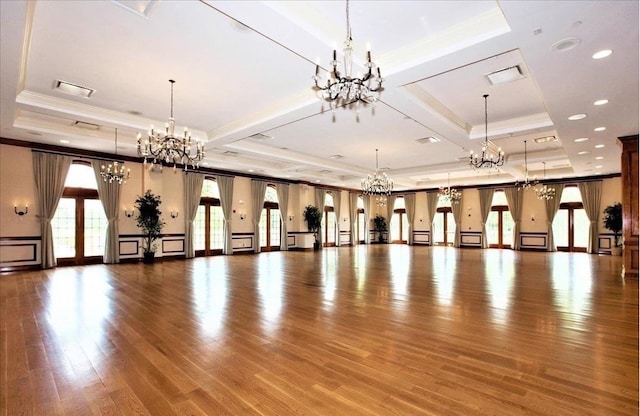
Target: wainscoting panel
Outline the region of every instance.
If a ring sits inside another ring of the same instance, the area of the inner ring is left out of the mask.
[[[482,232],[465,231],[467,232],[461,232],[461,239],[460,241],[461,247],[469,247],[482,248]]]
[[[429,245],[431,244],[430,237],[430,231],[426,230],[417,230],[413,232],[413,239],[414,245]]]
[[[350,231],[345,231],[341,230],[339,234],[340,241],[340,245],[350,245],[351,243],[351,235]]]
[[[161,243],[162,251],[162,257],[177,255],[185,255],[185,241],[184,237],[180,238],[172,237],[170,238],[163,238]]]
[[[520,233],[520,245],[521,249],[534,250],[547,250],[547,233]]]
[[[41,264],[40,254],[41,250],[41,241],[40,237],[7,237],[0,239],[0,268],[23,266],[36,266]]]
[[[253,243],[254,237],[253,233],[234,233],[232,236],[232,241],[233,253],[242,252],[253,252]]]

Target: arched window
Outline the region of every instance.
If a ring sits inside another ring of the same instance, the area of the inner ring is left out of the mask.
[[[390,232],[391,242],[394,243],[406,244],[408,241],[408,222],[407,218],[404,198],[400,196],[395,199],[394,208],[390,223]]]
[[[336,242],[336,220],[334,208],[334,203],[333,196],[331,192],[327,192],[325,195],[324,208],[324,216],[325,214],[324,223],[324,229],[325,235],[324,242],[324,246],[335,246]]]
[[[279,208],[277,192],[273,184],[266,187],[265,196],[265,200],[259,223],[260,231],[260,241],[261,251],[272,251],[280,249],[281,237],[281,216]]]
[[[68,265],[102,263],[105,247],[107,221],[102,204],[98,198],[97,184],[93,168],[88,162],[74,161],[70,167],[66,178],[64,192],[51,223],[52,227],[54,251],[59,265]]]
[[[224,247],[224,241],[223,224],[224,218],[220,202],[220,198],[219,189],[216,181],[211,178],[204,178],[200,201],[194,222],[194,247],[196,256],[205,256],[221,254]]]
[[[487,240],[490,247],[497,248],[508,248],[513,247],[513,234],[514,222],[509,210],[505,192],[502,190],[496,190],[493,195],[491,211],[489,214],[487,222]]]
[[[450,201],[439,197],[433,225],[434,226],[433,233],[434,245],[452,245],[454,240],[456,227],[452,212]]]
[[[563,190],[560,202],[560,207],[554,218],[553,225],[553,234],[555,243],[559,251],[586,252],[588,244],[589,237],[588,233],[590,222],[583,207],[582,198],[581,194],[577,186],[566,186]]]

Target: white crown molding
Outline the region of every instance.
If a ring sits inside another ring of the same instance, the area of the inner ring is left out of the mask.
[[[547,113],[541,113],[533,115],[526,116],[487,124],[488,138],[516,133],[520,133],[533,130],[552,127],[555,126]],[[484,139],[485,137],[485,124],[472,126],[469,136],[469,140]]]

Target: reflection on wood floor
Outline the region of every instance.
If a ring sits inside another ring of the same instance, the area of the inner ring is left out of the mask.
[[[320,252],[277,252],[142,264],[98,265],[0,275],[1,409],[5,415],[223,415],[290,415],[294,414],[341,415],[638,415],[638,281],[619,278],[620,257],[575,254],[374,245],[325,249]]]

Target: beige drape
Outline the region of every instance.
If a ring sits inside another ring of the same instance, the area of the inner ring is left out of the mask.
[[[354,192],[349,192],[349,209],[351,229],[351,245],[354,246],[358,244],[358,198],[358,194]]]
[[[322,219],[320,227],[317,234],[317,241],[320,247],[324,246],[323,245],[323,231],[325,226],[325,222],[324,218],[325,218],[324,212],[326,189],[321,188],[317,187],[314,194],[315,196],[315,206],[319,209],[322,214]]]
[[[452,203],[451,206],[453,216],[456,227],[453,246],[459,248],[461,245],[461,228],[462,210],[464,197],[464,193],[458,203]]]
[[[281,231],[280,250],[287,251],[288,249],[288,216],[289,194],[289,184],[279,183],[276,185],[276,189],[278,200],[278,205],[280,213],[281,219]]]
[[[265,194],[267,186],[267,182],[256,180],[252,180],[251,183],[252,209],[252,218],[254,233],[253,249],[255,253],[260,253],[260,234],[259,223],[264,206]]]
[[[435,216],[437,211],[437,207],[439,196],[437,192],[427,192],[426,197],[427,195],[427,219],[429,223],[430,229],[430,245],[434,245],[435,238],[434,235],[434,224]]]
[[[104,210],[108,223],[106,232],[104,253],[103,254],[103,262],[109,264],[119,263],[119,212],[121,189],[122,185],[115,181],[109,182],[104,180],[101,175],[101,167],[108,162],[93,160],[92,165],[96,179],[98,195]]]
[[[481,218],[482,234],[482,248],[489,248],[486,225],[491,209],[494,192],[494,189],[490,188],[488,189],[479,189],[480,214]]]
[[[545,201],[545,207],[547,222],[547,232],[548,240],[547,251],[557,251],[557,248],[555,244],[553,233],[553,221],[558,210],[559,210],[561,197],[564,186],[563,184],[556,184],[554,185],[548,185],[548,189],[549,188],[555,189],[555,197],[551,199]]]
[[[183,185],[185,232],[185,258],[195,258],[195,251],[193,239],[194,231],[194,222],[201,197],[204,180],[204,175],[192,172],[183,172]]]
[[[231,228],[233,209],[232,207],[233,203],[233,195],[234,177],[218,175],[215,176],[217,182],[220,196],[220,202],[224,218],[223,223],[223,237],[224,239],[223,254],[228,255],[233,254],[232,233],[232,226]]]
[[[406,214],[407,215],[408,227],[407,233],[408,233],[407,239],[409,245],[413,245],[414,240],[413,235],[414,224],[415,214],[415,207],[416,193],[404,194]]]
[[[53,240],[51,222],[55,214],[60,199],[63,193],[67,174],[72,161],[70,157],[54,154],[38,152],[32,152],[34,176],[36,190],[38,210],[39,213],[38,218],[41,224],[41,264],[43,269],[55,267],[57,263],[54,253]]]
[[[520,239],[523,202],[523,192],[517,190],[519,189],[514,187],[510,187],[504,189],[509,210],[514,222],[513,236],[514,250],[520,250]]]
[[[370,220],[370,204],[371,200],[370,195],[363,195],[362,198],[363,198],[364,214],[365,222],[364,220],[365,225],[364,236],[365,240],[365,244],[369,244],[370,242],[370,233],[369,231],[371,218]]]
[[[589,231],[589,238],[587,250],[587,253],[598,253],[598,224],[602,191],[602,181],[594,181],[592,182],[586,182],[578,183],[578,187],[580,191],[585,212],[590,222]]]

